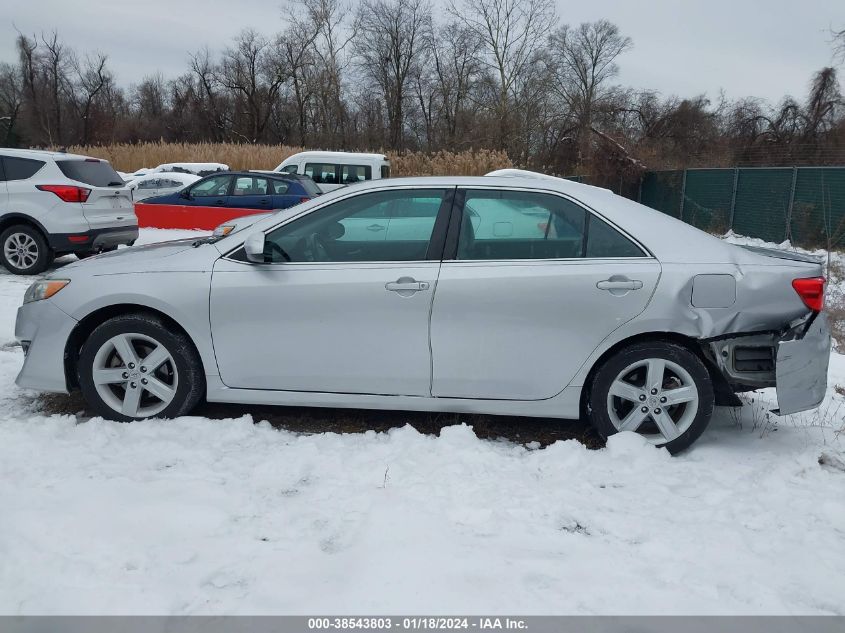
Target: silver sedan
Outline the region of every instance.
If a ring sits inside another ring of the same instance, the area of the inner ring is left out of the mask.
[[[632,430],[675,452],[688,446],[704,431],[716,404],[739,406],[737,392],[776,385],[780,414],[815,408],[824,397],[830,341],[823,309],[824,283],[820,262],[793,254],[733,246],[665,215],[601,189],[561,180],[513,176],[393,179],[354,185],[267,217],[229,235],[128,248],[67,266],[31,286],[17,316],[16,333],[27,355],[16,383],[23,387],[60,393],[79,388],[94,412],[121,421],[187,415],[203,396],[212,402],[459,412],[571,418],[587,416],[603,435]]]

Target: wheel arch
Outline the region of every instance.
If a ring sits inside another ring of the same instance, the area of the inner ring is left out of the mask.
[[[715,364],[705,353],[702,344],[699,340],[689,336],[673,332],[661,331],[650,331],[636,334],[615,343],[602,353],[595,361],[587,374],[581,393],[580,404],[581,415],[585,415],[588,396],[596,373],[606,360],[625,348],[635,344],[647,342],[664,343],[671,343],[681,346],[697,356],[703,363],[710,377],[716,399],[716,405],[737,406],[741,404],[728,381]]]
[[[41,223],[30,216],[18,213],[9,213],[0,217],[0,233],[13,226],[22,224],[32,227],[40,232],[49,246],[49,233]]]
[[[152,315],[160,319],[170,327],[186,336],[193,346],[202,362],[202,356],[196,343],[186,328],[175,319],[162,311],[145,305],[128,303],[120,303],[102,307],[93,311],[80,320],[69,336],[65,346],[64,355],[64,366],[66,382],[69,390],[79,388],[77,369],[82,346],[89,336],[98,326],[112,318],[119,316],[133,314],[143,314]]]

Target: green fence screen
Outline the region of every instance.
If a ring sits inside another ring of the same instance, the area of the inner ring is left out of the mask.
[[[734,186],[735,170],[731,169],[703,169],[699,170],[688,170],[684,187],[684,199],[683,210],[681,219],[705,231],[716,233],[725,233],[730,226],[730,217]]]
[[[649,172],[642,179],[639,198],[640,202],[712,233],[723,233],[730,229],[739,234],[778,243],[787,240],[802,247],[845,247],[845,167],[697,169]]]
[[[683,181],[683,171],[647,172],[643,179],[640,191],[640,199],[641,203],[675,217],[680,217],[681,199],[681,192]]]

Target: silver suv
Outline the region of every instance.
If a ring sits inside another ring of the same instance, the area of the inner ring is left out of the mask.
[[[70,253],[83,257],[94,253],[112,250],[123,244],[131,245],[138,238],[138,228],[130,189],[107,161],[84,156],[54,152],[0,148],[0,262],[13,274],[38,274],[47,269],[55,257]]]

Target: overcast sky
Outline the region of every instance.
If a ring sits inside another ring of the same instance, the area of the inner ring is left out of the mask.
[[[623,33],[633,38],[634,48],[619,59],[619,84],[687,97],[705,93],[715,101],[721,89],[731,98],[753,96],[777,101],[787,93],[803,99],[813,71],[832,63],[829,28],[845,29],[845,0],[580,0],[576,2],[557,0],[560,22],[572,24],[606,18],[617,24]],[[235,33],[249,26],[268,35],[283,28],[280,0],[146,0],[131,2],[116,0],[14,0],[5,0],[0,28],[0,61],[14,61],[15,27],[28,35],[56,29],[64,41],[78,51],[104,51],[119,82],[125,86],[159,70],[167,78],[185,71],[189,52],[208,46],[211,50],[223,48]],[[839,66],[845,85],[845,64]]]

